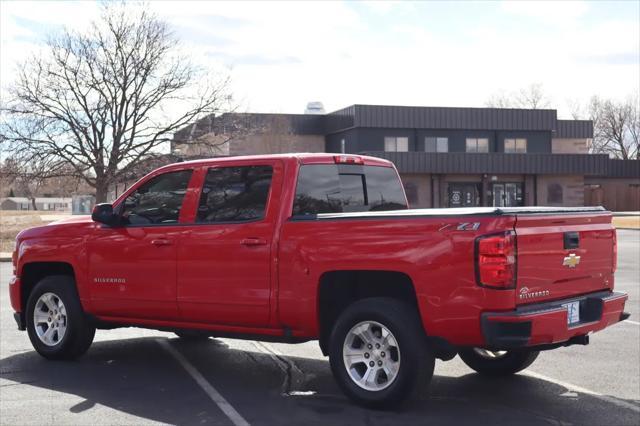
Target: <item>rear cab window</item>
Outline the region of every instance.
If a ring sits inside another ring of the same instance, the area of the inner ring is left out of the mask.
[[[394,168],[381,166],[344,164],[309,164],[300,166],[292,215],[296,217],[312,216],[323,213],[381,211],[407,209],[407,202],[398,176]]]

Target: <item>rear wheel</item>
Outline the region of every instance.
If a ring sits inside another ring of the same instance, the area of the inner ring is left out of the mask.
[[[29,296],[26,308],[26,318],[28,334],[33,346],[39,354],[48,359],[74,359],[85,353],[92,343],[95,333],[95,327],[86,319],[77,294],[73,278],[66,276],[49,276],[38,282]]]
[[[499,351],[490,351],[486,349],[478,348],[460,350],[459,354],[464,363],[477,372],[485,375],[496,376],[501,376],[512,375],[529,367],[539,355],[539,351],[525,350]]]
[[[411,307],[394,299],[380,298],[372,298],[358,301],[344,311],[339,317],[331,334],[329,352],[332,371],[339,385],[348,397],[363,405],[374,408],[384,408],[396,405],[407,399],[413,392],[429,382],[433,373],[435,359],[432,353],[427,349],[425,335],[418,316]]]

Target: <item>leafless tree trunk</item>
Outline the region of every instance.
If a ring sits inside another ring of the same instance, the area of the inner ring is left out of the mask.
[[[175,131],[208,114],[216,114],[225,108],[229,102],[227,77],[212,81],[207,73],[179,54],[179,45],[166,23],[145,11],[130,5],[107,3],[100,21],[94,23],[89,31],[82,33],[67,30],[47,42],[45,54],[33,57],[19,66],[19,75],[10,89],[10,97],[2,107],[4,118],[0,131],[5,151],[18,155],[26,162],[31,158],[47,162],[53,167],[70,168],[96,190],[96,202],[105,202],[109,187],[148,155],[156,153],[169,142]]]

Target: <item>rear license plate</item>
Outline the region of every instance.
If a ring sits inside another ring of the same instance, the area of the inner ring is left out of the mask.
[[[561,305],[567,309],[567,324],[572,325],[580,322],[580,301],[576,301]]]

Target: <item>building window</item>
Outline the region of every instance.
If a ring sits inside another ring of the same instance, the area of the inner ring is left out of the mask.
[[[410,205],[414,205],[418,204],[418,188],[416,184],[412,182],[407,182],[403,183],[404,188],[407,199]]]
[[[444,137],[425,137],[425,152],[433,152],[444,153],[448,152],[448,138]]]
[[[527,153],[527,139],[504,139],[504,153]]]
[[[555,183],[550,183],[547,188],[547,204],[563,204],[563,188],[561,184]]]
[[[408,137],[385,137],[384,140],[385,147],[385,151],[390,152],[408,152]]]
[[[489,142],[487,138],[466,138],[466,152],[471,153],[485,153],[489,152],[488,146]]]

